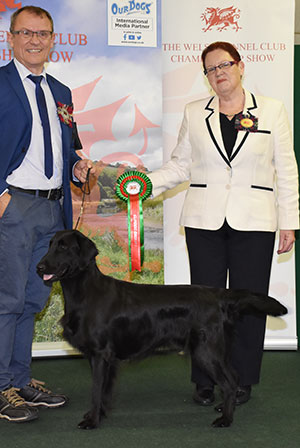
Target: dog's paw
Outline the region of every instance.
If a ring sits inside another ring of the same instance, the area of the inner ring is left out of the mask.
[[[221,427],[221,428],[225,427],[229,427],[231,425],[232,421],[232,420],[225,416],[223,416],[215,420],[212,424],[213,427]]]
[[[95,422],[93,419],[89,418],[86,418],[80,422],[77,426],[79,429],[83,429],[88,430],[95,429],[99,427],[99,422]]]

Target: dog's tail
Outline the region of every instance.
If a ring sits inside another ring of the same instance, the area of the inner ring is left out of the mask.
[[[237,291],[237,290],[233,292],[235,297],[234,304],[234,308],[237,313],[256,313],[274,316],[281,316],[287,314],[288,312],[287,308],[277,300],[269,296],[263,294],[255,293],[248,291]]]

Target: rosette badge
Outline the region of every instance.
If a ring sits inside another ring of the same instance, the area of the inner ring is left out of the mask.
[[[235,122],[235,128],[239,131],[257,132],[258,126],[258,118],[252,115],[246,115],[242,113],[236,115]]]
[[[119,198],[127,203],[128,229],[129,264],[130,271],[136,270],[141,271],[141,267],[143,263],[144,255],[144,226],[142,202],[150,196],[152,191],[152,184],[149,178],[144,173],[137,171],[129,171],[121,175],[118,179],[116,185],[116,193]]]
[[[57,102],[57,111],[60,121],[69,126],[70,127],[72,127],[73,119],[73,106],[71,103],[70,105],[64,104],[60,102]]]

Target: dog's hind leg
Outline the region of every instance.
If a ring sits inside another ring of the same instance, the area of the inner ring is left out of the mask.
[[[223,396],[223,405],[221,410],[222,414],[221,417],[217,418],[212,424],[212,426],[217,427],[225,427],[230,426],[233,420],[233,415],[235,407],[235,399],[237,387],[237,378],[232,368],[226,363],[218,362],[215,366],[214,372],[216,376],[213,378],[220,388]],[[210,375],[214,375],[211,372]]]
[[[235,375],[230,367],[223,361],[213,357],[209,359],[205,355],[204,357],[196,353],[193,357],[193,362],[197,364],[201,368],[205,370],[215,383],[219,386],[223,396],[223,400],[222,415],[212,423],[212,426],[217,427],[226,427],[230,426],[233,420],[233,415],[235,407],[235,398],[237,386]]]
[[[92,403],[90,411],[85,414],[83,420],[78,424],[78,428],[83,429],[93,429],[97,428],[100,424],[101,416],[105,413],[103,404],[105,384],[107,380],[107,372],[110,367],[109,363],[99,356],[95,356],[90,358],[90,363],[92,371]]]
[[[226,344],[223,337],[216,337],[216,335],[212,335],[208,338],[204,331],[203,331],[193,333],[191,340],[191,356],[193,361],[200,369],[205,370],[212,379],[221,389],[224,399],[224,405],[222,409],[222,415],[211,424],[215,427],[226,427],[230,426],[233,420],[233,416],[235,405],[235,398],[237,386],[237,376],[227,361],[226,352]]]

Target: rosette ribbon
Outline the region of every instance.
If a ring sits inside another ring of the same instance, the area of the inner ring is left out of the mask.
[[[117,179],[116,188],[116,193],[119,198],[127,203],[128,235],[129,263],[130,272],[136,270],[141,271],[144,259],[144,226],[142,202],[150,196],[152,191],[152,185],[151,181],[144,173],[137,171],[128,171],[123,174]]]

